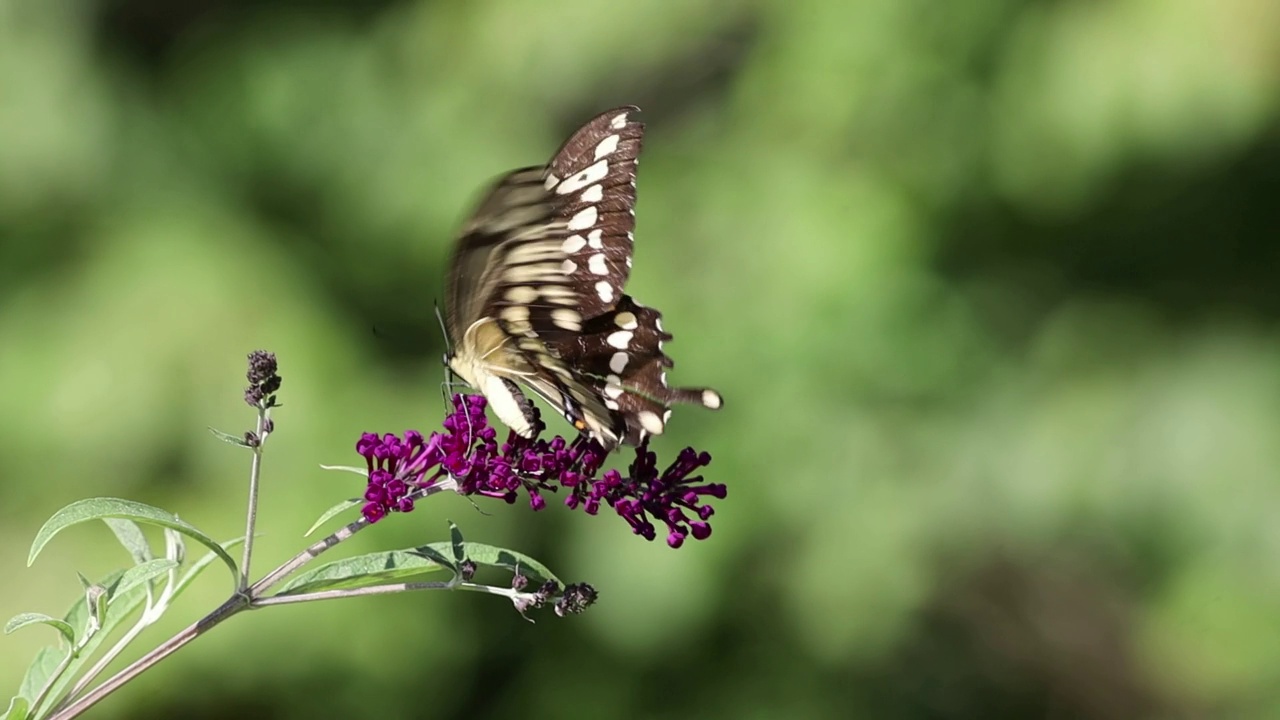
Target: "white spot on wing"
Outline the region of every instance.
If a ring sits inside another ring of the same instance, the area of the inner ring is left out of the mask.
[[[619,404],[614,400],[605,398],[607,399],[604,402],[605,406],[610,410],[616,411],[619,410]]]
[[[601,253],[598,253],[591,256],[588,261],[588,268],[592,273],[600,275],[606,275],[610,273],[605,260],[605,256]]]
[[[627,311],[616,314],[614,319],[615,325],[626,330],[633,330],[638,327],[638,321],[635,314]]]
[[[574,310],[565,308],[558,308],[551,311],[551,319],[554,324],[566,330],[575,331],[581,331],[581,315]]]
[[[570,275],[577,271],[577,264],[572,260],[567,259],[562,262],[561,269],[562,273],[566,275]]]
[[[597,228],[588,234],[588,244],[593,248],[598,250],[603,249],[602,240],[602,229]]]
[[[544,187],[548,190],[555,186],[559,181],[558,177],[552,173],[548,173],[545,179],[544,183]]]
[[[556,187],[555,194],[564,195],[573,193],[604,179],[608,173],[608,160],[600,160],[572,177],[567,178]]]
[[[622,395],[624,391],[620,383],[620,378],[616,375],[608,375],[604,391],[605,396],[611,399],[616,399]]]
[[[611,119],[610,126],[614,129],[622,129],[627,124],[627,113],[622,113]]]
[[[609,345],[620,350],[625,350],[632,339],[633,332],[625,330],[622,330],[611,333],[606,340]]]
[[[602,280],[596,283],[595,288],[602,302],[607,303],[612,303],[614,296],[614,290],[611,284],[608,281]]]
[[[535,242],[525,243],[512,249],[507,258],[507,262],[515,264],[523,264],[540,262],[554,259],[559,256],[560,250],[554,241],[544,242]]]
[[[503,280],[512,283],[537,283],[558,280],[559,270],[559,264],[554,262],[529,265],[507,267],[503,273]]]
[[[603,197],[603,192],[601,184],[596,184],[591,186],[581,194],[580,201],[584,203],[593,203],[600,202]]]
[[[571,218],[567,226],[569,230],[580,230],[588,228],[594,225],[597,221],[598,217],[596,207],[593,205],[585,208],[580,211]]]
[[[599,142],[595,148],[594,153],[594,158],[599,159],[616,152],[621,137],[617,134],[612,134]]]
[[[643,429],[653,435],[658,435],[662,434],[665,425],[661,418],[655,413],[651,411],[646,410],[638,413],[638,419]]]
[[[568,254],[572,254],[577,252],[587,245],[587,240],[580,235],[575,234],[565,239],[561,247],[562,251]]]
[[[713,409],[719,409],[722,405],[722,397],[716,391],[709,389],[705,389],[702,393],[702,403],[706,408]]]
[[[509,322],[518,322],[527,321],[529,317],[529,308],[523,305],[515,305],[503,309],[500,314],[503,319]]]
[[[554,285],[550,284],[542,287],[540,290],[542,297],[554,302],[565,304],[571,304],[577,301],[577,295],[573,290],[563,285]]]
[[[625,352],[620,351],[613,354],[610,359],[609,364],[610,370],[616,374],[620,374],[625,368],[629,360],[629,355]]]
[[[506,291],[505,298],[512,302],[523,304],[527,304],[532,302],[537,298],[538,294],[537,290],[529,286],[515,286]]]

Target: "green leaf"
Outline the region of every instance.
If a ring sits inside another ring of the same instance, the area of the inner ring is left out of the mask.
[[[170,596],[175,598],[189,586],[214,560],[218,559],[220,555],[210,552],[191,565],[175,586]],[[229,550],[243,543],[245,537],[241,536],[223,543],[224,551]]]
[[[109,607],[110,593],[109,589],[100,585],[92,585],[86,590],[85,597],[91,621],[89,627],[88,634],[93,634],[105,624]]]
[[[552,579],[563,588],[563,583],[541,563],[528,556],[518,552],[481,543],[465,542],[462,548],[465,557],[480,566],[496,568],[513,573],[518,571],[536,585]],[[451,550],[456,551],[456,546],[452,543],[438,542],[417,549],[421,551],[430,551],[438,554]]]
[[[38,651],[27,671],[19,688],[19,695],[29,700],[38,696],[70,650],[71,649],[47,646]],[[58,685],[66,685],[64,680]],[[63,678],[67,677],[69,673],[64,673]],[[78,602],[82,607],[84,602]]]
[[[28,612],[16,615],[7,622],[4,628],[4,634],[10,634],[23,627],[34,624],[45,624],[58,630],[68,642],[74,644],[75,640],[75,630],[66,622],[41,613]]]
[[[206,428],[218,439],[229,444],[236,445],[245,448],[253,448],[242,436],[233,435],[216,429],[211,427]]]
[[[186,552],[186,546],[181,533],[169,528],[163,528],[163,532],[165,541],[165,557],[176,562],[180,565],[185,562]]]
[[[458,566],[451,557],[445,554],[441,549],[446,547],[446,543],[437,543],[433,545],[420,546],[410,551],[415,553],[452,570],[457,573],[459,569]]]
[[[56,700],[75,677],[79,668],[89,659],[117,626],[129,617],[131,613],[141,605],[146,598],[145,587],[137,584],[131,589],[121,591],[119,587],[126,571],[115,571],[95,585],[107,588],[112,592],[111,600],[98,633],[86,640],[77,657],[71,661],[65,672],[57,679],[48,697]],[[28,670],[19,689],[19,694],[27,698],[34,698],[49,681],[53,673],[69,652],[66,648],[46,646],[39,651]],[[88,605],[83,596],[74,602],[63,620],[78,633],[83,633],[88,625],[90,613]]]
[[[464,539],[460,530],[456,524],[450,521],[450,532],[453,557],[456,563],[460,563],[466,559]]]
[[[136,564],[144,563],[152,559],[152,551],[139,526],[131,520],[111,518],[103,518],[104,523],[110,528],[120,542],[130,554]]]
[[[151,560],[126,570],[116,586],[111,591],[112,598],[118,594],[123,594],[137,586],[149,583],[154,578],[165,574],[170,570],[178,567],[178,562],[165,558]]]
[[[413,550],[395,550],[368,554],[331,562],[294,577],[276,595],[289,595],[333,589],[348,589],[396,582],[449,568]]]
[[[335,470],[344,471],[363,476],[367,476],[369,472],[368,468],[363,467],[332,465],[319,464],[321,469],[330,470]]]
[[[28,700],[20,695],[12,698],[8,709],[4,715],[0,716],[0,720],[25,720],[28,718],[29,708]]]
[[[28,567],[32,564],[45,545],[57,534],[68,527],[93,519],[122,518],[169,528],[181,532],[204,545],[220,557],[230,570],[234,581],[238,580],[238,573],[235,561],[210,537],[171,513],[142,503],[114,498],[90,498],[73,503],[56,512],[38,532],[29,554]]]
[[[304,537],[310,536],[316,530],[327,521],[336,515],[350,508],[358,506],[364,501],[360,498],[352,498],[354,499],[345,500],[338,503],[331,507],[322,514],[305,533]]]

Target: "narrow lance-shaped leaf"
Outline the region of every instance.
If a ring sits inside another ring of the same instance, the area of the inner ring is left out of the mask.
[[[151,549],[140,527],[130,520],[107,517],[102,520],[109,527],[132,558],[135,564],[146,562],[153,558]]]
[[[50,698],[58,698],[75,676],[79,668],[88,660],[111,633],[113,629],[127,618],[147,598],[143,585],[136,585],[131,589],[121,592],[118,586],[124,575],[124,571],[116,571],[105,578],[99,583],[87,583],[89,587],[117,588],[113,594],[99,632],[85,641],[77,656],[58,679],[49,694]],[[19,694],[27,698],[34,698],[49,681],[53,673],[66,656],[68,649],[48,646],[41,649],[28,669],[19,689]],[[83,633],[88,626],[90,614],[88,604],[83,596],[74,602],[63,620],[78,633]]]
[[[92,635],[97,633],[102,627],[106,620],[110,597],[109,591],[106,587],[99,585],[92,585],[85,591],[85,600],[89,615],[89,624],[85,633]]]
[[[310,536],[316,530],[331,518],[341,513],[350,508],[359,506],[364,501],[359,498],[354,498],[339,502],[325,511],[304,534],[304,537]]]
[[[168,528],[181,532],[207,547],[221,558],[232,574],[233,582],[239,580],[236,563],[217,542],[193,526],[169,512],[142,503],[114,498],[90,498],[73,503],[56,512],[38,532],[29,554],[28,565],[32,564],[47,543],[62,530],[77,524],[93,519],[121,518]]]
[[[8,708],[4,715],[0,716],[0,720],[26,720],[29,716],[29,704],[27,699],[21,696],[15,696],[11,700]]]
[[[429,573],[439,572],[448,568],[412,550],[396,550],[361,555],[328,563],[294,577],[279,591],[278,595],[290,595],[324,590],[345,589],[403,581]]]
[[[15,616],[8,621],[4,628],[4,634],[10,634],[23,627],[35,624],[45,624],[59,631],[70,644],[75,644],[75,632],[71,625],[64,621],[41,613],[27,612]]]
[[[175,562],[180,565],[185,561],[186,546],[181,533],[168,527],[163,528],[165,542],[165,557]]]
[[[538,584],[551,580],[563,587],[563,583],[542,563],[522,553],[507,549],[481,543],[465,542],[460,546],[465,558],[481,566],[496,568],[513,573],[518,572]],[[416,549],[420,552],[429,553],[437,556],[447,552],[457,552],[459,548],[452,541],[433,543]]]
[[[326,470],[344,471],[362,476],[367,476],[368,472],[367,468],[351,466],[321,464],[319,468]]]
[[[127,569],[115,587],[111,591],[112,596],[126,593],[135,587],[147,584],[153,579],[166,573],[172,569],[178,567],[178,562],[161,557]]]
[[[456,573],[460,570],[459,564],[454,561],[450,555],[446,554],[443,550],[447,547],[451,550],[453,545],[444,543],[438,543],[434,545],[420,546],[409,551],[422,557],[452,570]]]
[[[460,563],[466,559],[465,548],[465,542],[462,533],[456,524],[450,521],[451,550],[456,563]]]
[[[218,439],[229,444],[245,448],[253,447],[241,436],[234,435],[209,427],[208,430]]]
[[[46,646],[37,652],[36,656],[28,667],[22,682],[19,687],[19,695],[29,700],[37,697],[61,664],[71,649],[67,647],[60,647]],[[65,678],[73,672],[69,667],[62,677]],[[50,697],[56,697],[57,686]],[[65,680],[58,685],[65,685]],[[84,606],[81,600],[80,605]]]

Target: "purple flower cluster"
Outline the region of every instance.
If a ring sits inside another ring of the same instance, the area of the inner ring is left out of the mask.
[[[434,433],[428,442],[417,431],[406,431],[404,441],[392,434],[381,436],[371,433],[364,433],[356,445],[356,451],[366,458],[368,470],[367,485],[362,513],[370,523],[376,522],[391,511],[410,512],[414,506],[412,491],[429,485],[439,479],[441,472],[424,482],[425,473],[439,465],[442,455],[439,447],[440,436]]]
[[[444,432],[434,432],[426,439],[416,431],[406,432],[403,440],[394,435],[363,434],[355,449],[366,458],[369,471],[363,514],[372,523],[392,512],[413,510],[412,492],[452,475],[461,494],[495,497],[513,504],[523,492],[535,511],[546,507],[545,494],[566,490],[565,506],[595,515],[603,504],[614,509],[640,535],[651,541],[657,536],[656,521],[666,524],[668,546],[679,548],[690,534],[700,541],[712,533],[708,520],[715,511],[703,500],[726,497],[725,484],[703,483],[701,475],[690,477],[694,471],[709,464],[711,456],[686,447],[669,467],[659,472],[656,457],[645,442],[640,445],[625,477],[614,468],[599,474],[607,454],[596,442],[581,436],[570,442],[558,436],[549,440],[539,439],[543,426],[537,422],[535,437],[526,439],[512,432],[500,447],[485,413],[486,401],[483,396],[453,396],[454,411],[443,421]]]
[[[249,383],[244,395],[246,403],[254,407],[273,407],[277,405],[275,394],[280,388],[282,381],[278,373],[278,366],[275,354],[266,351],[258,350],[252,352],[248,357],[248,364],[247,379]]]

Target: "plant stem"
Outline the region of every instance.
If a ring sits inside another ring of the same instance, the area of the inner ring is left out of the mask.
[[[68,720],[77,716],[90,708],[112,692],[155,664],[230,617],[250,607],[247,596],[236,594],[208,615],[175,635],[89,692],[69,703],[50,716],[48,720]]]
[[[436,590],[453,589],[459,585],[453,581],[435,581],[437,582],[405,583],[398,583],[350,589],[330,590],[262,598],[254,602],[254,607],[262,607],[323,600],[387,594],[417,590]]]
[[[243,593],[249,585],[249,576],[255,529],[263,446],[267,435],[265,431],[269,410],[259,407],[255,436],[257,441],[253,448],[245,536],[240,575],[237,591]]]
[[[247,593],[252,598],[258,598],[262,593],[305,564],[329,549],[352,536],[370,524],[362,517],[311,545],[279,567],[272,571],[248,588]]]
[[[370,525],[370,523],[362,517],[308,547],[288,561],[265,576],[248,588],[248,594],[251,598],[258,599],[269,589],[302,566],[329,549]],[[428,487],[414,491],[409,497],[415,501],[446,490],[456,490],[457,484],[451,477],[435,483]]]
[[[324,593],[263,599],[259,596],[282,579],[335,545],[349,538],[370,524],[362,517],[310,546],[254,584],[240,590],[210,614],[183,630],[81,697],[60,707],[48,720],[69,720],[90,708],[106,696],[226,619],[247,609],[331,597]],[[404,590],[441,589],[435,586],[453,587],[497,594],[510,594],[498,588],[471,586],[469,583],[413,583],[388,586],[378,586],[354,591],[333,591],[347,594],[342,596],[371,595]],[[411,494],[417,500],[446,490],[456,490],[456,482],[448,478]],[[250,534],[255,523],[252,508],[256,506],[256,482],[258,481],[258,448],[256,448],[252,481],[255,489],[251,493],[249,523]],[[259,432],[261,432],[265,418],[260,418]],[[246,546],[251,540],[252,535],[246,536]],[[248,550],[244,567],[247,573]],[[377,587],[387,587],[391,589],[377,590]]]
[[[533,593],[524,593],[511,589],[454,580],[447,581],[423,582],[409,582],[370,586],[361,588],[329,590],[261,598],[253,602],[254,608],[305,602],[397,593],[411,591],[436,590],[462,590],[502,596],[513,600],[523,597],[533,598]]]
[[[151,616],[151,609],[149,606],[133,627],[113,645],[111,649],[100,658],[91,669],[84,673],[64,698],[64,702],[82,692],[125,648],[134,639],[146,628],[150,626],[156,618]]]

